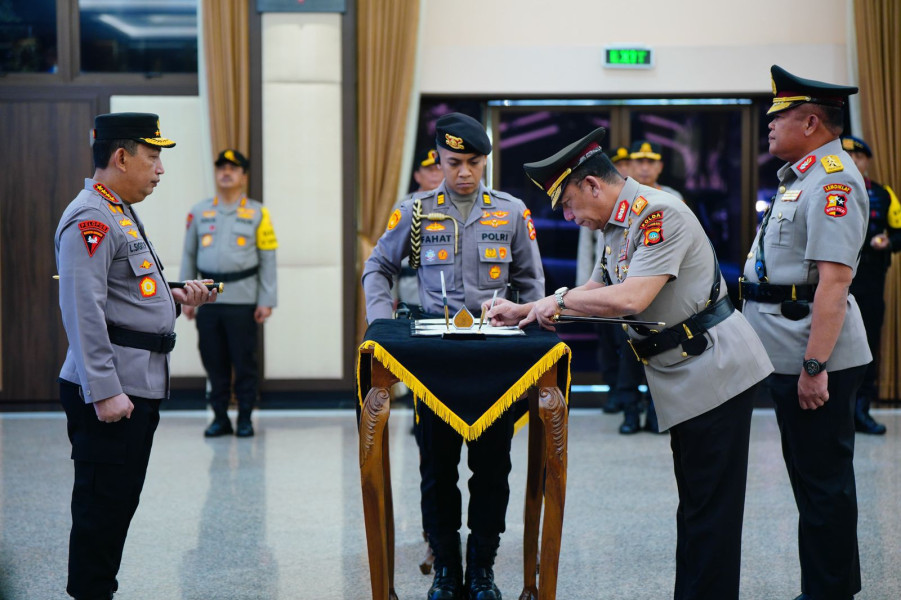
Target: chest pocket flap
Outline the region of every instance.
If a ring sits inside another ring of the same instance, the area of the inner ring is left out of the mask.
[[[795,217],[798,207],[797,202],[780,202],[775,204],[771,213],[770,220],[767,226],[766,237],[766,242],[771,243],[776,246],[787,247],[792,245],[796,225],[794,223]]]

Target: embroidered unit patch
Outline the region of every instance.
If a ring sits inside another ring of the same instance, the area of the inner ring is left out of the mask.
[[[93,257],[97,249],[108,232],[109,228],[106,224],[100,221],[92,220],[78,222],[78,227],[80,231],[87,250],[90,257]]]

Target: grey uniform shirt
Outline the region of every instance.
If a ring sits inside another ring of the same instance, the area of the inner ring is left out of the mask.
[[[197,279],[201,273],[233,273],[260,266],[256,275],[225,284],[225,292],[217,300],[217,304],[254,304],[258,306],[276,307],[277,301],[276,251],[277,242],[267,209],[259,202],[244,197],[238,202],[231,204],[219,202],[217,198],[208,199],[195,205],[188,214],[186,234],[180,274],[182,280]]]
[[[135,331],[167,335],[175,329],[176,305],[162,273],[163,266],[143,232],[143,227],[132,207],[124,203],[110,190],[90,179],[85,179],[85,187],[64,211],[55,234],[55,251],[59,278],[60,307],[69,345],[60,378],[80,385],[86,403],[99,401],[122,393],[150,399],[167,398],[169,389],[169,355],[112,344],[107,333],[107,323]]]
[[[641,320],[662,321],[670,328],[706,308],[714,280],[715,266],[713,249],[695,216],[681,200],[628,178],[601,236],[607,271],[613,284],[622,283],[627,277],[666,275],[671,277],[648,307],[635,317]],[[683,356],[681,346],[649,358],[645,369],[649,387],[653,395],[661,431],[713,409],[765,378],[773,369],[762,344],[740,312],[736,312],[705,333],[707,348],[698,356]],[[601,259],[591,277],[595,282],[603,282]],[[727,295],[726,285],[721,276],[719,299]],[[629,335],[634,338],[642,337],[630,328]],[[624,356],[622,360],[633,360],[635,356]]]
[[[491,298],[496,289],[500,298],[508,297],[507,283],[513,284],[519,291],[521,301],[526,302],[545,297],[544,274],[530,212],[522,201],[508,194],[480,186],[475,205],[465,221],[450,198],[443,182],[436,190],[414,195],[422,201],[421,244],[421,266],[418,270],[420,301],[425,312],[440,314],[443,310],[440,275],[443,271],[451,316],[464,305],[478,317],[481,303]],[[392,215],[387,228],[364,265],[362,280],[365,295],[368,322],[392,316],[391,280],[399,273],[402,259],[409,256],[413,199],[402,202]],[[441,215],[446,219],[429,219],[428,214]]]
[[[784,165],[779,171],[780,188],[775,197],[763,238],[764,257],[768,282],[772,284],[816,284],[819,279],[816,261],[827,261],[847,265],[856,272],[860,250],[865,237],[869,214],[869,200],[863,179],[850,157],[842,148],[839,140],[834,140],[817,149],[796,163]],[[782,316],[780,304],[745,301],[743,312],[759,334],[778,374],[800,374],[811,329],[812,312],[797,322]],[[830,372],[867,364],[872,360],[859,308],[853,296],[849,292],[843,326],[827,365]],[[744,277],[751,282],[759,282],[755,267],[761,228],[756,235],[744,267]]]

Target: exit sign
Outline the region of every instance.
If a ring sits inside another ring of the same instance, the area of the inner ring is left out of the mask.
[[[604,52],[605,67],[612,68],[648,69],[653,67],[653,52],[651,48],[638,46],[606,46]]]

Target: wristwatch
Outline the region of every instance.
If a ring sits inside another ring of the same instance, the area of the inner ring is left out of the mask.
[[[826,370],[826,362],[821,362],[814,358],[809,358],[804,361],[803,365],[806,372],[809,376],[813,377]]]
[[[560,310],[566,309],[564,301],[564,296],[569,290],[569,288],[564,286],[559,288],[554,292],[554,296],[557,304]]]

